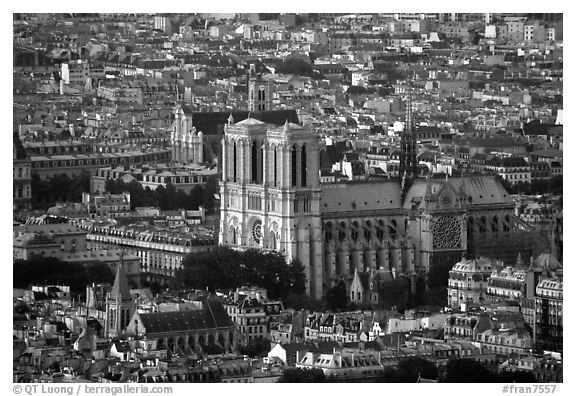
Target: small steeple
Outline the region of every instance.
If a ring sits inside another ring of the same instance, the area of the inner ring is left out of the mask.
[[[290,126],[288,119],[287,117],[284,125],[284,131],[289,131],[291,129]]]
[[[228,121],[229,126],[230,125],[234,124],[234,119],[232,115],[232,113],[230,113],[230,114],[227,121]]]
[[[130,289],[128,283],[126,275],[123,268],[123,257],[121,257],[120,261],[117,266],[116,270],[116,274],[110,297],[111,300],[122,301],[131,301]]]
[[[524,264],[522,260],[521,254],[519,251],[516,263],[517,268],[518,267],[522,267]]]

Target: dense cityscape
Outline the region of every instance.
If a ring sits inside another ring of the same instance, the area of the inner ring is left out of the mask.
[[[127,384],[132,383],[417,382],[563,383],[563,14],[431,13],[28,14],[13,14],[13,382]]]

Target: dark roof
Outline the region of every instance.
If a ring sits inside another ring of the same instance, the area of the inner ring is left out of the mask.
[[[28,157],[21,141],[18,135],[19,134],[15,132],[14,134],[13,132],[13,160],[23,160],[27,158]]]
[[[540,120],[534,120],[527,123],[523,126],[523,131],[524,135],[547,135],[551,126],[552,125],[542,123]]]
[[[429,42],[431,49],[451,49],[450,45],[447,42],[441,41],[437,42]]]
[[[131,350],[130,346],[128,342],[114,341],[113,344],[116,348],[117,352],[121,353],[126,352],[130,352]]]
[[[477,147],[510,147],[512,146],[517,147],[526,146],[526,143],[511,137],[493,137],[491,138],[470,138],[466,140],[470,146]]]
[[[490,160],[487,160],[486,163],[488,165],[500,167],[513,167],[526,166],[528,165],[523,157],[507,157],[505,158],[494,158]]]
[[[551,126],[548,132],[548,135],[551,136],[559,136],[563,135],[563,125],[553,125],[555,126]]]
[[[162,312],[143,314],[139,314],[142,324],[148,334],[153,333],[167,333],[196,330],[205,330],[219,328],[225,328],[234,327],[233,323],[220,302],[216,298],[209,296],[205,301],[202,309],[185,311]]]
[[[313,70],[325,71],[332,70],[336,70],[342,72],[347,70],[348,69],[344,66],[340,64],[315,64],[313,65],[312,66]]]
[[[368,290],[369,288],[369,273],[365,272],[358,272],[357,275],[358,273],[359,280],[364,290]]]
[[[347,183],[321,184],[321,209],[323,216],[332,216],[336,214],[341,217],[345,212],[370,211],[401,209],[401,194],[400,183],[395,180],[376,182],[355,182],[352,186]]]
[[[563,152],[562,150],[554,149],[546,149],[542,150],[539,150],[529,153],[533,156],[551,158],[562,158],[563,156]]]
[[[227,123],[231,113],[235,123],[247,119],[249,114],[251,119],[253,118],[268,124],[272,124],[278,126],[283,126],[287,119],[289,123],[300,124],[297,114],[295,110],[271,110],[269,111],[251,111],[213,112],[193,112],[192,121],[193,125],[196,129],[206,135],[215,135],[223,132],[223,125]]]

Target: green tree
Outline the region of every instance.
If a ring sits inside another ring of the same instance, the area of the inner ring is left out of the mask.
[[[378,376],[376,379],[376,382],[383,383],[395,383],[399,381],[397,381],[398,375],[398,370],[394,368],[390,367],[386,367]]]
[[[503,372],[498,374],[499,382],[512,383],[537,383],[538,381],[534,374],[530,372],[520,371],[513,372]]]
[[[173,210],[178,209],[178,207],[176,197],[176,189],[174,185],[172,183],[168,182],[166,185],[165,199],[165,203],[166,207],[161,210]]]
[[[156,204],[155,206],[159,207],[162,210],[167,210],[169,202],[166,189],[164,186],[160,185],[154,190],[154,197]]]
[[[237,264],[240,260],[239,253],[228,248],[224,247],[220,247],[210,252],[205,252],[198,254],[188,254],[183,261],[183,267],[179,272],[178,277],[185,286],[201,289],[206,289],[211,292],[215,292],[218,289],[232,289],[243,285],[243,278]]]
[[[409,357],[400,361],[398,365],[398,373],[397,382],[412,383],[416,382],[419,377],[430,379],[438,379],[438,370],[435,364],[425,359],[417,357]]]
[[[551,178],[549,186],[549,191],[554,194],[563,194],[563,176],[561,175],[556,175]]]
[[[312,76],[312,68],[310,64],[304,59],[300,57],[290,57],[290,56],[285,59],[283,63],[278,66],[277,72],[283,74],[293,74],[303,76]]]
[[[117,193],[116,190],[116,184],[114,179],[107,179],[106,178],[104,191],[108,193],[113,194]]]
[[[277,382],[282,383],[322,383],[326,382],[326,378],[324,372],[320,369],[310,369],[292,368],[288,368],[284,370],[282,375]]]
[[[202,347],[202,348],[204,352],[205,353],[209,355],[216,355],[221,354],[225,351],[219,345],[211,344],[207,345]]]
[[[243,355],[247,355],[254,358],[267,356],[268,353],[271,349],[271,343],[269,339],[263,337],[259,337],[249,341],[246,346],[241,346],[238,348],[238,352]]]
[[[227,290],[246,285],[258,286],[266,289],[270,299],[284,299],[291,293],[301,294],[305,289],[305,279],[304,270],[301,264],[295,262],[290,265],[285,262],[284,256],[277,252],[263,252],[254,249],[238,252],[226,247],[219,247],[211,251],[198,254],[188,254],[183,261],[183,267],[179,272],[177,278],[183,286],[211,290],[222,289]]]
[[[214,195],[219,192],[219,183],[217,175],[210,175],[207,179],[205,184],[203,188],[202,199],[202,203],[206,210],[208,214],[214,214],[215,208],[215,199]]]
[[[331,310],[337,310],[335,311],[346,309],[349,301],[349,297],[347,291],[346,286],[342,280],[335,286],[329,289],[326,294],[324,298]]]
[[[141,184],[136,180],[131,180],[126,186],[127,192],[131,193],[130,194],[130,202],[131,206],[130,210],[135,210],[136,207],[140,207],[144,206],[145,200],[145,195],[144,190]]]
[[[446,368],[446,373],[441,382],[454,383],[477,383],[498,382],[498,376],[492,373],[484,366],[480,363],[471,359],[452,359],[448,361]]]
[[[189,195],[189,199],[191,207],[195,210],[199,208],[199,206],[203,204],[205,194],[204,193],[204,189],[201,185],[197,185],[190,191]]]
[[[384,282],[383,283],[380,288],[380,300],[383,306],[390,308],[396,306],[399,310],[403,310],[407,306],[408,302],[408,288],[403,278],[396,279]]]
[[[347,94],[352,95],[365,94],[367,89],[361,86],[351,86],[346,90]]]
[[[65,285],[70,286],[71,292],[75,294],[84,294],[86,285],[92,282],[112,282],[114,278],[113,273],[107,265],[98,263],[85,266],[80,264],[64,262],[54,257],[49,257],[35,256],[27,260],[16,260],[13,264],[13,287],[26,288],[34,284],[44,284]]]
[[[319,311],[323,311],[327,310],[326,302],[323,300],[317,300],[313,298],[306,294],[302,294],[290,293],[286,298],[282,300],[283,304],[285,308],[291,308],[297,310]]]

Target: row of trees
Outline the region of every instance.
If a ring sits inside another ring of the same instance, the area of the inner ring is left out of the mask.
[[[64,262],[57,258],[50,257],[35,256],[27,260],[16,260],[13,264],[13,285],[17,288],[27,288],[31,285],[69,285],[72,293],[79,295],[83,294],[87,285],[93,283],[112,283],[114,280],[114,273],[107,264],[101,263],[95,263],[86,265]]]
[[[232,290],[245,285],[258,286],[266,289],[270,299],[284,299],[291,294],[302,295],[305,291],[305,275],[303,266],[299,261],[293,260],[290,264],[286,263],[284,256],[277,252],[261,252],[256,250],[236,251],[226,247],[218,247],[212,251],[187,255],[183,261],[183,268],[176,274],[174,287],[190,287],[200,289],[206,289],[212,292],[218,290]]]
[[[53,206],[58,202],[77,202],[81,201],[82,193],[90,191],[90,173],[87,171],[82,171],[79,175],[75,175],[71,177],[65,174],[58,174],[47,180],[41,180],[37,174],[33,173],[31,178],[32,200],[32,208],[45,210]]]
[[[359,308],[371,308],[375,305],[381,308],[389,309],[395,307],[398,311],[402,312],[407,309],[426,306],[433,309],[445,306],[447,295],[446,286],[437,286],[426,288],[425,282],[423,278],[419,277],[414,280],[416,293],[410,293],[411,288],[410,282],[407,278],[399,277],[399,278],[381,283],[379,286],[379,303],[375,304],[356,304],[350,301],[348,290],[343,281],[328,290],[323,300],[325,309],[330,309],[336,311],[351,310]]]
[[[446,383],[511,383],[515,382],[522,383],[534,383],[538,381],[530,372],[516,372],[496,373],[489,370],[482,364],[471,359],[453,359],[448,361],[445,372],[441,374],[435,363],[419,357],[409,357],[400,361],[397,367],[386,368],[375,380],[375,382],[392,383],[416,383],[419,378],[434,380]],[[289,383],[313,383],[336,382],[338,378],[327,376],[319,369],[312,369],[288,368],[283,373],[278,382]]]
[[[208,214],[213,214],[217,208],[215,195],[219,190],[217,174],[208,177],[205,184],[195,186],[188,194],[183,191],[177,189],[169,182],[166,187],[160,186],[153,191],[148,187],[144,188],[138,181],[133,180],[126,184],[122,179],[113,180],[109,178],[105,184],[105,192],[116,194],[124,192],[129,192],[131,196],[131,210],[137,207],[144,207],[149,206],[158,207],[162,210],[173,210],[177,209],[196,210],[200,205],[204,206]],[[90,172],[83,171],[78,175],[69,176],[65,174],[58,174],[46,180],[41,180],[37,174],[33,174],[31,182],[32,194],[32,208],[46,210],[59,202],[80,202],[82,198],[82,192],[90,192]]]
[[[547,180],[534,180],[531,182],[521,182],[513,185],[508,181],[501,178],[502,183],[509,194],[526,194],[530,195],[547,194],[563,194],[563,175],[557,175]]]
[[[158,186],[154,191],[147,187],[143,187],[138,181],[133,180],[126,184],[122,179],[108,179],[105,184],[105,192],[113,194],[118,194],[124,192],[129,192],[131,199],[131,210],[137,207],[158,207],[162,210],[174,210],[179,209],[194,210],[198,209],[200,205],[204,206],[208,214],[213,214],[216,208],[214,195],[218,192],[218,177],[215,175],[209,177],[204,185],[196,185],[188,194],[181,190],[177,190],[173,184],[167,183],[166,187]]]
[[[506,382],[510,383],[515,382],[528,382],[532,383],[537,382],[536,378],[530,373],[524,372],[510,372],[496,373],[490,370],[482,364],[472,359],[452,359],[448,361],[445,371],[440,373],[436,365],[432,362],[419,357],[410,357],[400,361],[396,368],[386,368],[377,380],[378,382],[399,383],[414,383],[420,378],[435,380],[446,383],[495,383]]]

